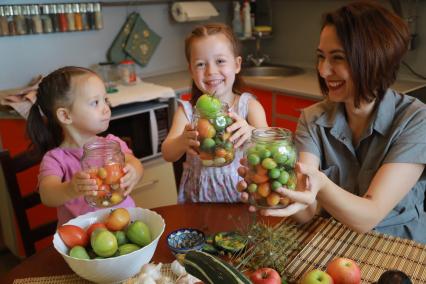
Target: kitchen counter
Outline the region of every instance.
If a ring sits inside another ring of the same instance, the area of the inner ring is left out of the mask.
[[[321,99],[322,97],[318,84],[315,70],[305,69],[304,73],[299,75],[284,77],[250,77],[244,76],[243,78],[246,84],[252,87],[285,93],[289,95],[293,95],[308,98]],[[177,94],[179,94],[190,91],[191,85],[191,79],[188,71],[181,71],[172,73],[144,78],[144,81],[161,85],[168,86],[174,89]],[[420,87],[426,85],[426,81],[419,81],[403,79],[399,79],[391,86],[396,90],[403,93],[411,91]]]
[[[249,86],[261,89],[285,93],[287,95],[295,96],[320,100],[322,97],[317,81],[315,69],[305,69],[304,73],[299,75],[284,77],[243,77],[245,83]],[[177,95],[184,93],[190,92],[191,86],[191,78],[189,72],[185,70],[165,74],[143,78],[142,79],[143,81],[156,84],[170,87],[175,90]],[[396,90],[403,93],[409,92],[426,85],[426,81],[421,81],[409,80],[404,78],[395,82],[392,86]],[[17,114],[6,107],[0,105],[0,118],[20,118]]]

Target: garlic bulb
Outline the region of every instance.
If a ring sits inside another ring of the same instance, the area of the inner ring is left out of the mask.
[[[162,263],[157,264],[157,265],[153,263],[147,263],[149,264],[144,264],[141,269],[141,273],[142,275],[145,274],[150,276],[153,280],[157,280],[161,278],[162,276],[161,270],[162,264]]]
[[[182,276],[186,274],[186,271],[184,267],[176,260],[174,260],[171,264],[171,269],[174,274],[178,276]]]

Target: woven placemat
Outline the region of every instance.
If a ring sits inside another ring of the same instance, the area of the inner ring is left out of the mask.
[[[292,260],[285,268],[286,273],[289,277],[289,282],[291,283],[299,281],[305,273],[316,268],[325,270],[328,262],[337,257],[345,257],[353,259],[359,264],[361,271],[362,283],[372,283],[378,280],[381,274],[385,271],[391,269],[397,269],[406,273],[411,279],[413,283],[426,283],[426,246],[410,240],[398,238],[373,232],[362,234],[356,233],[333,219],[329,219],[317,234]]]
[[[14,284],[54,284],[58,283],[73,284],[85,284],[92,283],[82,278],[75,274],[69,274],[67,275],[50,276],[46,277],[35,277],[29,278],[15,279],[13,283]]]

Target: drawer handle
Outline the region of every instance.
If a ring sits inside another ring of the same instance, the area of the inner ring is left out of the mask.
[[[141,190],[146,187],[153,185],[159,182],[159,180],[157,179],[153,180],[140,184],[142,185],[137,186],[137,191]]]

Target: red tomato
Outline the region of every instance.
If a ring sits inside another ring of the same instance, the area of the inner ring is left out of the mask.
[[[71,248],[77,245],[83,246],[84,248],[88,243],[88,236],[85,231],[81,228],[77,226],[73,225],[61,225],[57,230],[61,238],[68,247]]]
[[[124,208],[117,208],[112,211],[108,216],[105,222],[106,227],[110,230],[113,231],[117,231],[122,230],[129,224],[131,217],[130,218],[130,213]]]
[[[105,228],[106,230],[106,227],[104,223],[94,223],[92,224],[88,227],[86,231],[88,238],[90,238],[93,231],[99,228]]]
[[[105,184],[112,185],[110,184],[115,184],[120,182],[120,178],[124,175],[122,167],[122,165],[117,163],[111,163],[113,164],[108,164],[104,166],[105,169],[107,174],[104,180]]]

